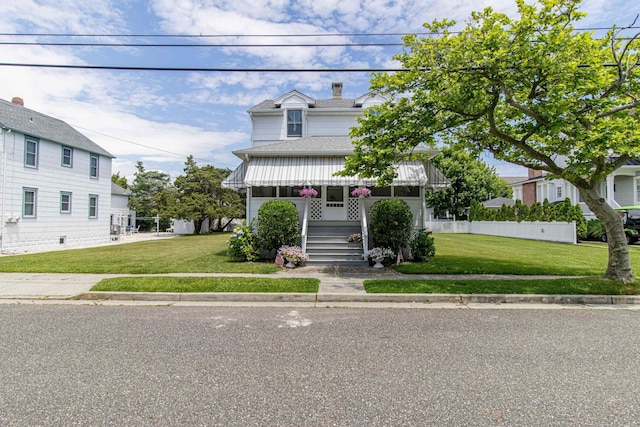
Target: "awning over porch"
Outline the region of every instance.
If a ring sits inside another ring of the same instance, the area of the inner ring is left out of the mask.
[[[345,167],[345,157],[253,157],[249,161],[245,161],[224,180],[222,186],[230,188],[240,188],[260,186],[320,186],[324,185],[339,186],[375,186],[377,182],[375,178],[361,179],[354,177],[333,176]],[[447,181],[442,174],[430,165],[426,166],[419,160],[410,160],[397,163],[397,176],[391,185],[396,186],[422,186],[440,188],[447,185]]]

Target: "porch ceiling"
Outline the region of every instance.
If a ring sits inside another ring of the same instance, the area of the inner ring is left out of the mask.
[[[324,185],[347,186],[356,186],[360,185],[373,186],[377,183],[377,179],[359,179],[355,177],[344,177],[334,176],[334,173],[341,171],[345,166],[345,157],[255,157],[250,159],[248,165],[244,162],[227,180],[230,187],[239,188],[241,170],[246,164],[246,173],[244,173],[244,187],[265,186],[320,186]],[[421,161],[400,161],[397,166],[398,175],[391,185],[398,186],[428,186],[429,178],[424,165]]]

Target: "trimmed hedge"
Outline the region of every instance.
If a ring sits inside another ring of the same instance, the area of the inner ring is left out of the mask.
[[[402,248],[406,247],[411,237],[413,225],[413,216],[410,208],[404,200],[396,199],[390,199],[388,200],[382,200],[374,203],[370,210],[371,224],[371,231],[374,247],[390,248],[395,251]]]
[[[297,245],[300,236],[299,225],[298,210],[293,202],[284,200],[270,200],[261,205],[258,210],[257,223],[257,236],[259,248],[269,251],[275,250],[284,245],[291,246]]]

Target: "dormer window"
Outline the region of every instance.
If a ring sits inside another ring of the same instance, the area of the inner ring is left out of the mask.
[[[302,110],[287,110],[287,137],[302,137]]]

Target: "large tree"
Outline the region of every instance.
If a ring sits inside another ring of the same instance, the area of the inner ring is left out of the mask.
[[[608,235],[609,258],[606,277],[626,281],[634,280],[621,218],[597,191],[608,175],[631,159],[640,157],[640,74],[638,68],[638,34],[627,34],[617,27],[602,36],[574,29],[574,23],[585,15],[578,10],[580,0],[540,0],[535,6],[516,0],[519,16],[514,19],[489,9],[474,13],[461,31],[451,32],[452,21],[437,21],[423,26],[432,34],[422,37],[411,35],[404,37],[405,51],[395,57],[408,71],[373,74],[372,89],[396,99],[366,115],[352,134],[356,140],[355,155],[348,159],[345,173],[369,177],[380,176],[387,182],[393,177],[393,163],[399,153],[407,153],[422,142],[433,146],[444,139],[479,151],[488,150],[497,158],[530,168],[546,171],[553,177],[563,178],[576,186],[587,205],[603,223]]]
[[[153,217],[160,214],[164,210],[165,206],[164,200],[159,196],[171,187],[171,177],[166,173],[158,171],[147,171],[141,161],[138,161],[136,165],[136,171],[133,182],[130,187],[131,195],[129,205],[132,209],[136,210],[136,217]],[[145,221],[146,226],[152,226],[153,222],[152,220]],[[169,225],[166,218],[161,226]]]
[[[433,208],[436,215],[444,215],[448,213],[462,219],[466,218],[466,209],[471,206],[472,201],[481,202],[491,198],[504,197],[511,197],[512,191],[505,182],[500,179],[495,170],[466,150],[446,147],[437,155],[431,159],[432,164],[441,171],[450,182],[450,187],[439,191],[426,193],[427,205]]]
[[[231,173],[229,169],[216,168],[210,165],[199,167],[190,155],[186,160],[184,170],[185,174],[176,178],[174,182],[174,190],[168,190],[162,195],[163,199],[167,200],[165,214],[171,217],[194,221],[195,233],[199,234],[204,221],[209,219],[210,231],[222,231],[234,218],[243,218],[245,210],[245,201],[238,193],[230,189],[222,189],[221,182]]]

